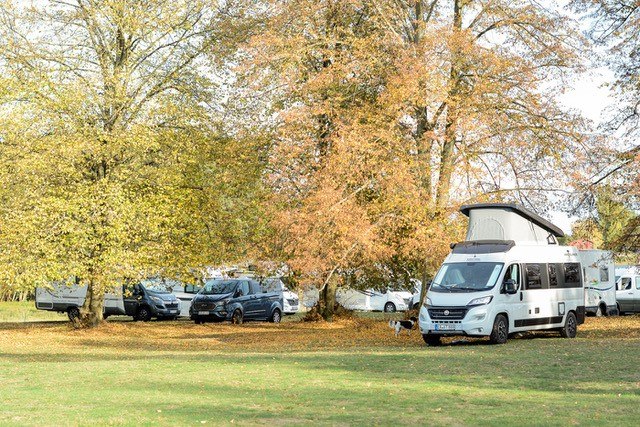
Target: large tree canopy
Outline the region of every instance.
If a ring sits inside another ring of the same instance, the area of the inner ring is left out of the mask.
[[[0,66],[3,77],[0,121],[0,215],[0,280],[6,283],[41,284],[74,276],[90,286],[82,313],[87,324],[96,324],[101,320],[104,288],[144,274],[173,274],[241,254],[238,244],[252,232],[247,222],[258,213],[252,201],[259,191],[259,160],[252,142],[228,137],[220,111],[227,93],[220,87],[227,77],[222,68],[244,34],[241,2],[228,1],[220,4],[202,0],[150,1],[113,0],[109,1],[78,0],[39,2],[29,5],[4,1],[0,8]]]

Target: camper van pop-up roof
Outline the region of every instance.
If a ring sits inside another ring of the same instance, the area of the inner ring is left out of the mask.
[[[520,206],[514,204],[486,203],[487,204],[464,205],[459,209],[463,214],[469,217],[469,223],[466,238],[466,242],[483,241],[498,241],[525,244],[544,245],[557,244],[556,237],[561,237],[565,234],[555,225],[534,213]]]

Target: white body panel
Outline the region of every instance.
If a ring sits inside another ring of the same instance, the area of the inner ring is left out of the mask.
[[[636,312],[640,312],[640,266],[615,266],[616,282],[616,294],[617,304],[621,313]]]
[[[36,308],[43,310],[65,312],[71,307],[81,307],[84,303],[87,290],[87,286],[59,284],[53,284],[50,288],[40,287],[36,288]],[[111,292],[105,294],[104,311],[110,313],[119,313],[124,314],[125,310],[122,292],[118,292],[117,288]]]
[[[336,293],[336,301],[345,308],[353,310],[370,311],[385,311],[385,307],[393,307],[391,311],[406,311],[410,306],[412,295],[410,292],[402,291],[395,291],[389,290],[382,292],[371,289],[361,291],[348,288],[339,288]]]
[[[585,293],[585,309],[588,314],[607,314],[616,312],[616,291],[614,274],[615,270],[613,256],[610,251],[596,250],[580,250],[579,255],[583,268],[584,285]]]
[[[453,292],[437,292],[438,286],[432,285],[427,293],[429,308],[424,305],[420,308],[419,325],[422,334],[490,336],[497,314],[504,314],[508,320],[508,333],[523,331],[559,328],[564,325],[567,313],[572,311],[580,318],[584,308],[584,291],[580,279],[579,257],[576,248],[555,245],[517,244],[505,252],[475,253],[451,253],[445,260],[443,267],[457,265],[473,265],[481,263],[497,263],[491,266],[492,271],[488,281],[495,284],[489,289],[478,291],[459,291],[456,284],[452,285]],[[560,285],[552,286],[548,275],[544,276],[547,286],[533,286],[536,279],[544,282],[542,269],[550,263],[556,272],[559,264],[564,269],[564,263],[568,263],[573,274],[567,278],[566,284],[574,283],[577,275],[579,284],[574,287],[564,287],[564,277]],[[517,265],[519,270],[518,288],[516,294],[506,294],[503,288],[503,283],[507,269],[512,265]],[[491,302],[481,305],[469,306],[470,301],[489,296]],[[536,264],[542,266],[538,276],[530,276],[527,265],[535,266]],[[434,284],[439,283],[440,271],[434,280]]]

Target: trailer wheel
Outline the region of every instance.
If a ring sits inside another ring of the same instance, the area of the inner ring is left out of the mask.
[[[493,344],[502,344],[506,343],[509,335],[508,329],[508,323],[507,319],[504,315],[500,314],[496,316],[490,338],[490,342]]]
[[[71,322],[75,322],[80,316],[80,313],[79,308],[74,306],[69,308],[67,313],[68,317]]]
[[[441,337],[440,335],[432,334],[422,334],[423,339],[428,346],[439,346],[441,343]]]
[[[384,312],[396,312],[396,308],[395,304],[391,302],[387,302],[384,307]]]
[[[560,330],[560,333],[563,338],[575,338],[577,331],[577,323],[575,315],[573,312],[569,312],[566,317],[565,324]]]

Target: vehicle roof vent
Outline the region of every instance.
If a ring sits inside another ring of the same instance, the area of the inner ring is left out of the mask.
[[[532,212],[516,204],[492,203],[465,205],[460,208],[461,212],[470,218],[466,238],[466,242],[492,240],[503,241],[508,240],[520,243],[547,245],[557,243],[556,237],[564,237],[563,231],[552,223]]]

